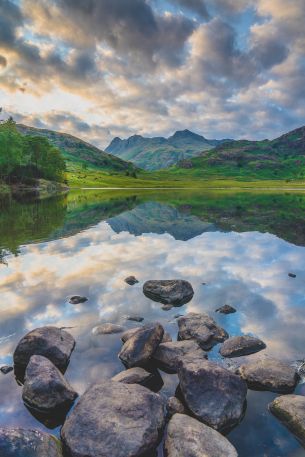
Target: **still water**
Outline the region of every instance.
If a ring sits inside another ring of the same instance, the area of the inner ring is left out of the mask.
[[[84,191],[41,201],[26,200],[18,198],[0,200],[0,365],[12,364],[12,355],[18,341],[28,330],[45,325],[69,327],[77,343],[66,376],[79,395],[91,384],[111,377],[124,368],[116,356],[121,346],[120,335],[92,335],[92,329],[100,323],[111,322],[130,328],[140,325],[125,319],[134,314],[144,317],[144,322],[160,321],[173,338],[177,337],[176,313],[207,312],[232,335],[249,334],[257,336],[267,344],[267,350],[249,357],[275,357],[292,362],[305,359],[305,194],[233,193],[160,192]],[[246,417],[228,436],[237,449],[240,457],[305,457],[305,451],[294,438],[268,411],[267,406],[277,394],[248,391]],[[21,390],[11,373],[4,375],[0,373],[0,426],[18,426],[50,430],[32,416],[22,403]],[[182,307],[164,311],[161,305],[145,297],[142,291],[143,282],[149,279],[180,279],[191,281],[195,292],[192,301]],[[172,396],[177,386],[177,376],[161,373],[164,382],[162,393]],[[216,308],[228,303],[237,309],[236,314],[226,316],[215,313]],[[75,305],[68,304],[70,295],[84,295],[89,299],[85,304]],[[134,274],[140,283],[129,287],[123,280]],[[219,359],[217,346],[210,355],[210,359]],[[305,386],[301,382],[296,392],[305,395]],[[295,273],[297,278],[289,278],[288,273]],[[58,434],[60,428],[55,428],[51,433]]]

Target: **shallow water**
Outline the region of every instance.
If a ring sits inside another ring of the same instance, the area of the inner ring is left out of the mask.
[[[190,312],[209,312],[231,335],[248,334],[260,337],[268,345],[266,350],[249,358],[274,356],[292,363],[305,357],[305,196],[301,194],[205,193],[161,192],[84,191],[40,202],[17,200],[0,200],[0,365],[12,364],[12,355],[18,341],[28,330],[45,325],[68,327],[78,343],[65,376],[80,394],[91,384],[111,377],[124,368],[116,356],[121,346],[120,335],[94,336],[90,331],[100,322],[120,323],[129,329],[140,325],[126,320],[126,316],[136,314],[144,317],[144,322],[159,320],[174,339],[177,335],[175,315]],[[240,457],[305,457],[305,452],[291,434],[268,412],[267,405],[277,394],[248,391],[247,408],[243,421],[227,437],[237,448]],[[18,426],[47,429],[31,415],[22,403],[20,387],[16,384],[13,374],[0,374],[0,426]],[[165,312],[161,305],[146,298],[142,292],[143,282],[149,279],[167,279],[182,278],[192,282],[195,293],[191,303]],[[178,377],[161,372],[164,383],[162,390],[167,395],[174,394]],[[237,313],[226,316],[215,313],[216,308],[228,303],[237,309]],[[88,296],[88,302],[80,305],[69,305],[68,297],[75,294]],[[129,287],[123,279],[134,274],[140,283]],[[219,359],[217,346],[211,353],[210,359]],[[300,383],[296,392],[305,395],[305,387]],[[288,277],[289,272],[297,274],[295,279]],[[51,432],[60,433],[58,427]]]

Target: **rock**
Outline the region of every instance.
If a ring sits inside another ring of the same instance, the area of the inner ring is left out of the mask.
[[[154,354],[153,358],[161,368],[167,371],[175,373],[178,371],[178,368],[181,361],[186,359],[197,359],[202,360],[207,358],[207,354],[201,349],[196,341],[190,340],[188,341],[182,341],[163,343],[159,345]]]
[[[253,361],[241,366],[236,372],[246,381],[249,388],[255,390],[262,390],[283,393],[292,393],[294,390],[298,382],[298,376],[295,368],[284,362],[272,359],[262,359]]]
[[[144,319],[144,318],[140,316],[133,315],[131,316],[127,316],[126,319],[127,320],[138,322],[142,322]]]
[[[126,367],[131,368],[137,366],[145,366],[150,359],[161,342],[164,334],[164,330],[161,324],[157,323],[153,324],[149,324],[144,326],[126,341],[123,346],[119,354],[119,357]]]
[[[162,310],[167,311],[169,311],[175,306],[171,304],[166,304],[162,306]]]
[[[1,457],[62,457],[63,455],[60,441],[53,436],[37,430],[27,430],[19,428],[10,428],[6,429],[0,428],[0,453]]]
[[[300,395],[285,395],[277,398],[271,403],[269,405],[269,409],[273,415],[279,419],[297,438],[301,443],[304,448],[305,446],[305,397]]]
[[[134,277],[136,276],[131,276],[127,277],[124,281],[129,285],[132,285],[130,286],[137,284],[135,283],[139,283],[139,281]]]
[[[86,393],[82,396],[63,426],[61,433],[62,439],[70,457],[140,457],[157,448],[165,422],[165,404],[162,397],[137,384],[127,384],[111,381],[106,381],[88,389]]]
[[[137,328],[133,328],[126,331],[122,334],[121,339],[123,342],[124,343],[139,330],[143,329],[141,328],[143,327],[135,327]],[[168,332],[164,332],[162,343],[169,342],[173,341],[172,340],[172,339]]]
[[[77,397],[77,393],[75,392],[59,370],[54,366],[50,360],[42,356],[35,355],[31,357],[25,373],[25,379],[22,396],[26,405],[42,412],[51,413],[58,411],[68,411]]]
[[[164,332],[163,339],[162,338],[162,343],[172,342],[172,338],[170,334],[166,332]]]
[[[17,377],[19,369],[24,371],[32,355],[41,355],[49,359],[60,371],[64,373],[69,363],[70,357],[75,345],[75,341],[71,334],[61,329],[55,327],[47,326],[45,327],[38,328],[30,332],[20,340],[14,353],[14,361]]]
[[[206,314],[193,313],[189,313],[184,316],[178,319],[178,324],[179,328],[178,339],[182,340],[186,340],[193,339],[197,341],[204,350],[209,350],[218,343],[223,341],[228,338],[228,334],[224,329],[217,325],[215,321],[210,317]]]
[[[182,362],[179,368],[178,374],[180,382],[180,388],[183,399],[186,405],[194,416],[200,421],[219,431],[224,432],[228,431],[240,422],[244,412],[247,389],[246,383],[237,375],[217,364],[209,361],[186,361]]]
[[[124,332],[125,329],[122,326],[110,323],[107,323],[97,326],[92,329],[92,333],[95,335],[99,335],[112,334]]]
[[[157,392],[161,389],[163,385],[163,381],[160,374],[157,370],[152,373],[147,371],[140,367],[135,367],[119,373],[112,378],[112,381],[121,382],[127,384],[138,384],[148,388],[155,392]]]
[[[264,342],[257,338],[249,336],[235,336],[237,337],[232,337],[226,340],[222,345],[219,352],[224,357],[230,357],[228,358],[244,356],[255,353],[260,351],[266,348],[266,346]]]
[[[216,308],[216,312],[224,314],[229,314],[236,313],[236,309],[229,305],[225,305],[221,307],[217,309]]]
[[[0,369],[1,373],[5,375],[11,372],[12,370],[13,372],[13,367],[11,366],[2,366]]]
[[[168,457],[237,457],[238,455],[236,450],[228,440],[217,431],[197,421],[197,420],[182,414],[175,414],[169,422],[165,444],[165,452]]]
[[[184,316],[181,314],[176,314],[174,317],[174,319],[178,319],[179,318]]]
[[[186,281],[182,280],[153,280],[145,282],[143,289],[143,293],[149,298],[157,302],[171,305],[180,306],[189,302],[193,298],[194,292],[192,287],[190,283]]]
[[[77,305],[75,304],[80,304],[84,303],[89,300],[88,299],[87,297],[79,296],[73,296],[69,299],[69,303],[72,304]]]
[[[174,397],[169,397],[166,404],[167,414],[167,418],[170,419],[174,414],[178,413],[182,414],[186,414],[186,410],[184,406],[178,398]]]
[[[290,273],[287,275],[291,278],[296,278],[296,274]]]

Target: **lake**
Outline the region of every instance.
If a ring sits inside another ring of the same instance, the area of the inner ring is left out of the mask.
[[[305,193],[279,193],[167,191],[96,191],[76,191],[69,194],[40,201],[22,197],[0,198],[0,365],[11,365],[13,352],[20,338],[31,329],[46,325],[68,327],[77,343],[65,376],[80,395],[91,384],[110,378],[124,369],[117,356],[121,346],[120,335],[94,335],[91,330],[101,322],[110,322],[123,325],[127,329],[140,325],[125,318],[130,315],[143,316],[144,322],[159,321],[173,338],[177,338],[176,315],[191,312],[207,312],[231,335],[251,334],[260,338],[268,345],[263,352],[248,357],[275,357],[293,364],[305,358]],[[240,424],[227,437],[237,449],[240,457],[305,457],[305,451],[296,440],[268,411],[268,404],[278,395],[268,392],[257,392],[248,390],[246,415]],[[0,373],[0,426],[19,426],[50,431],[48,427],[33,417],[23,404],[21,396],[22,390],[11,373],[4,375]],[[182,307],[163,310],[162,305],[145,297],[142,291],[143,282],[150,279],[181,279],[190,280],[195,292],[193,299]],[[164,383],[161,392],[169,396],[174,394],[178,383],[177,376],[160,372]],[[231,315],[220,315],[214,311],[225,304],[233,306],[238,311]],[[75,305],[69,303],[70,295],[83,295],[89,298],[86,303]],[[130,275],[136,276],[140,283],[130,287],[123,280]],[[221,362],[217,345],[208,357]],[[295,392],[305,396],[305,386],[301,381]],[[241,361],[232,358],[229,365],[233,369]],[[50,433],[59,434],[59,426]]]

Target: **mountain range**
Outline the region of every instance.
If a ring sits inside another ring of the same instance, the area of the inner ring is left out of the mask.
[[[187,130],[178,131],[173,135],[168,138],[158,137],[147,138],[139,135],[134,135],[124,141],[118,137],[114,138],[106,149],[106,152],[125,160],[133,163],[140,168],[152,171],[164,168],[168,168],[176,164],[180,161],[185,159],[189,159],[200,155],[202,151],[207,151],[229,140],[209,140],[202,136]]]

